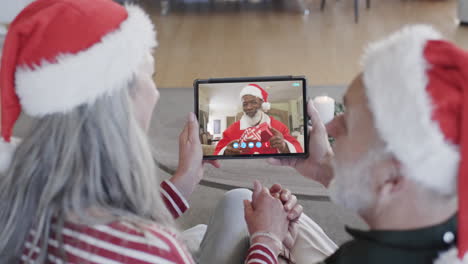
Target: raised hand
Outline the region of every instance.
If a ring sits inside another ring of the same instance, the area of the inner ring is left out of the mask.
[[[269,129],[273,132],[274,136],[270,139],[270,144],[272,148],[276,148],[282,153],[290,153],[289,149],[284,139],[284,137],[282,133],[276,129],[272,127]]]
[[[203,167],[204,163],[209,163],[215,167],[220,167],[219,162],[215,160],[202,162],[203,155],[202,148],[199,136],[199,125],[194,114],[190,113],[186,124],[179,137],[179,162],[177,170],[170,180],[187,200],[202,178],[203,176]]]
[[[307,109],[312,125],[309,129],[309,156],[307,159],[299,158],[269,159],[268,162],[273,165],[288,166],[295,168],[299,173],[306,177],[317,181],[321,183],[325,186],[328,186],[333,176],[330,161],[333,156],[333,152],[329,143],[328,138],[327,130],[321,120],[318,113],[313,104],[312,100],[309,100]]]

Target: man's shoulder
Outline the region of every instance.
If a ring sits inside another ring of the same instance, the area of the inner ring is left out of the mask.
[[[424,250],[410,250],[396,247],[392,247],[378,243],[373,243],[372,241],[360,240],[352,240],[342,245],[336,252],[323,261],[323,263],[330,264],[352,264],[356,263],[365,264],[392,264],[396,263],[403,264],[407,264],[432,263],[432,260],[427,263],[429,253]]]
[[[355,240],[351,240],[340,246],[337,251],[336,251],[323,262],[324,263],[330,264],[347,263],[354,263],[351,261],[357,261],[357,259],[361,254],[363,250],[367,250],[368,249],[366,245]]]
[[[231,130],[240,130],[240,120],[238,120],[227,127],[226,131]]]

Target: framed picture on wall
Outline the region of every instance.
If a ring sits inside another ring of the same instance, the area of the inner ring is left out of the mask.
[[[213,128],[214,134],[220,134],[221,132],[221,120],[214,120],[213,125],[214,127]]]

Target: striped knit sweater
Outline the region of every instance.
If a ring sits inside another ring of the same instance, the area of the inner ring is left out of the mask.
[[[74,224],[69,222],[65,223],[62,235],[62,250],[59,246],[61,243],[55,239],[56,237],[52,230],[48,246],[48,254],[46,263],[107,264],[120,264],[124,263],[141,264],[195,264],[194,260],[186,248],[172,231],[156,224],[142,227],[128,222],[119,221],[108,224],[88,226]],[[188,203],[173,184],[169,181],[164,181],[161,185],[162,196],[167,207],[175,218],[181,216],[189,207]],[[267,246],[260,244],[255,244],[250,247],[245,260],[245,264],[277,264],[277,258]],[[33,263],[41,249],[31,246],[34,234],[32,230],[30,235],[26,242],[21,260],[22,263]],[[62,257],[65,256],[65,262]]]

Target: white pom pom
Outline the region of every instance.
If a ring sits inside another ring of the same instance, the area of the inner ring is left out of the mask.
[[[263,101],[262,106],[263,111],[267,111],[271,109],[271,104],[268,102],[264,102]]]
[[[13,156],[17,147],[21,142],[21,139],[12,137],[10,141],[11,142],[5,142],[3,138],[1,139],[0,140],[0,173],[3,173],[7,171],[10,166]]]
[[[465,254],[462,261],[458,257],[458,249],[455,247],[454,247],[449,250],[440,254],[438,258],[435,260],[434,264],[468,264],[468,254]]]

